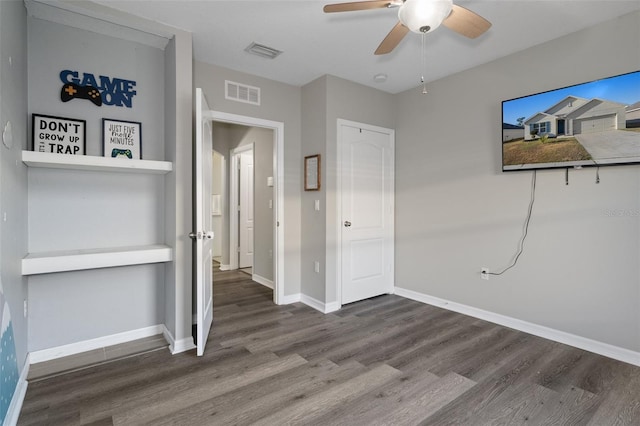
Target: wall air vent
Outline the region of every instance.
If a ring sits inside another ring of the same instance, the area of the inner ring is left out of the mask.
[[[225,99],[256,105],[260,105],[261,101],[260,88],[238,83],[232,81],[226,80],[225,83]]]
[[[269,59],[274,59],[282,53],[282,51],[263,45],[253,42],[245,49],[246,52]]]

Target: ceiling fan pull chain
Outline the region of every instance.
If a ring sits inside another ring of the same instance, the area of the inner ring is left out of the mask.
[[[426,32],[421,33],[422,41],[422,74],[421,78],[422,88],[422,94],[427,94],[428,92],[427,91],[425,79],[426,67],[426,45],[425,40],[426,36]]]

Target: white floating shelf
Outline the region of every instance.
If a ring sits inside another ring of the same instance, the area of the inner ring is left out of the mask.
[[[138,160],[80,155],[69,155],[37,152],[33,151],[22,151],[22,160],[28,167],[52,168],[95,171],[140,173],[161,174],[165,174],[171,172],[173,167],[171,162],[161,161]]]
[[[101,268],[156,263],[172,261],[173,255],[172,249],[165,245],[151,245],[147,246],[120,247],[105,249],[96,249],[61,251],[37,253],[31,253],[22,259],[22,275],[30,275]]]

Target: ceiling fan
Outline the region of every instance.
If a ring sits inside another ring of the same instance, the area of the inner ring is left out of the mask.
[[[479,15],[463,7],[453,4],[453,0],[370,0],[326,5],[323,9],[325,13],[343,12],[387,8],[399,7],[398,14],[399,21],[388,34],[375,51],[375,55],[389,54],[401,41],[409,31],[421,34],[425,34],[433,31],[438,28],[441,24],[458,33],[469,38],[475,38],[481,35],[491,27],[491,23]]]

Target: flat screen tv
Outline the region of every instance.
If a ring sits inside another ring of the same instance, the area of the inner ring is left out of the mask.
[[[513,99],[502,102],[502,167],[504,171],[630,164],[640,163],[640,70],[630,73]]]

